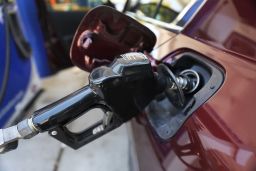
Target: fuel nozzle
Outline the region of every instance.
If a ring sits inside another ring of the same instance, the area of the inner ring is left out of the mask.
[[[102,66],[94,69],[89,76],[89,84],[81,89],[41,109],[34,112],[33,116],[25,120],[10,128],[0,129],[0,148],[20,139],[26,139],[35,136],[36,134],[48,131],[51,136],[71,147],[77,149],[86,144],[118,127],[135,116],[141,113],[144,109],[158,94],[168,90],[174,92],[189,92],[194,89],[197,82],[192,81],[191,76],[188,71],[181,73],[176,77],[164,64],[158,67],[158,73],[154,72],[148,59],[143,53],[137,53],[127,53],[119,56],[108,66]],[[104,118],[100,121],[95,123],[82,132],[76,133],[69,131],[66,125],[93,108],[101,108],[105,113]]]
[[[128,53],[119,56],[108,66],[102,66],[94,69],[89,76],[89,84],[81,89],[39,110],[35,111],[32,117],[23,121],[22,121],[16,125],[5,129],[0,129],[0,147],[4,148],[9,144],[20,139],[25,139],[33,137],[38,133],[48,131],[51,136],[73,148],[76,149],[114,129],[130,119],[140,113],[156,94],[156,83],[155,75],[151,67],[150,62],[143,53]],[[105,112],[105,116],[101,121],[94,124],[87,129],[80,133],[71,133],[65,125],[94,108],[100,108]]]

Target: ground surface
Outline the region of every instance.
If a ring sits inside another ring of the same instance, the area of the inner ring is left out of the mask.
[[[56,140],[52,138],[46,133],[38,135],[34,139],[20,141],[18,149],[0,156],[0,171],[88,171],[129,171],[128,162],[128,135],[126,125],[124,125],[119,128],[97,140],[75,151],[65,146]],[[38,109],[50,103],[55,101],[68,94],[82,87],[87,84],[88,73],[86,73],[76,68],[70,68],[54,75],[42,81],[42,84],[45,91],[41,96],[34,106],[32,110]],[[84,117],[80,119],[78,124],[71,125],[72,128],[77,129],[83,124],[88,122],[88,118]],[[98,111],[94,111],[95,115],[90,114],[90,120],[95,119],[92,117],[96,116]]]

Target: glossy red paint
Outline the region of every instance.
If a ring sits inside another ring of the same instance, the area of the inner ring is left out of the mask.
[[[256,94],[254,86],[256,83],[256,62],[253,60],[246,59],[241,56],[227,53],[221,50],[207,45],[183,35],[178,35],[167,43],[156,50],[162,54],[162,49],[169,48],[170,52],[176,52],[169,54],[165,51],[167,57],[162,60],[169,61],[176,53],[193,50],[199,52],[207,58],[209,58],[225,68],[226,76],[224,84],[212,98],[195,112],[175,137],[164,143],[153,134],[151,129],[150,137],[155,145],[156,154],[159,158],[164,170],[187,170],[195,168],[202,170],[256,170],[256,137],[254,137],[256,116],[255,113],[256,109],[256,105],[254,105]]]
[[[152,56],[165,62],[171,62],[175,55],[185,51],[195,51],[210,59],[224,68],[225,72],[225,80],[223,85],[212,98],[198,109],[173,138],[168,141],[164,142],[157,137],[151,127],[143,122],[146,126],[144,131],[149,135],[146,139],[135,134],[142,134],[134,130],[133,133],[145,141],[149,138],[154,148],[154,153],[149,153],[155,157],[149,158],[148,166],[140,165],[140,170],[145,170],[151,166],[156,165],[161,165],[156,170],[180,171],[191,170],[236,171],[252,171],[256,170],[256,135],[255,137],[256,107],[255,103],[256,97],[255,85],[256,83],[256,46],[255,42],[256,38],[255,20],[256,16],[256,8],[255,1],[219,0],[221,1],[209,1],[205,4],[191,23],[186,28],[183,32],[183,34],[179,34],[152,52]],[[139,160],[139,165],[143,160],[143,154],[149,154],[142,148],[143,140],[137,143],[137,149],[140,149]],[[133,120],[132,124],[138,127],[138,123]],[[154,158],[158,158],[158,162],[153,162]],[[158,38],[164,37],[164,35],[159,35]],[[244,6],[251,6],[248,9]]]
[[[235,0],[208,0],[192,21],[190,23],[183,31],[183,33],[189,36],[205,43],[211,46],[217,47],[221,49],[242,55],[249,58],[256,59],[256,19],[256,2],[253,0],[247,0],[243,1]]]

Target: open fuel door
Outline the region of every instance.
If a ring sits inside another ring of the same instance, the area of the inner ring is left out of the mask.
[[[153,32],[135,20],[109,7],[105,6],[100,6],[88,12],[81,22],[77,30],[73,40],[70,52],[70,55],[73,63],[82,69],[90,72],[94,68],[98,66],[110,63],[114,58],[116,56],[124,53],[131,52],[141,52],[145,51],[150,52],[154,46],[156,41],[156,38]]]

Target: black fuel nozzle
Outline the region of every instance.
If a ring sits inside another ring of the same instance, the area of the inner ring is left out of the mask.
[[[36,112],[33,118],[33,122],[35,126],[40,132],[45,131],[49,131],[50,135],[62,142],[75,149],[76,149],[86,144],[108,132],[118,127],[141,112],[145,107],[154,97],[157,91],[156,86],[157,83],[155,74],[152,70],[150,62],[144,54],[140,53],[128,53],[119,56],[114,60],[110,66],[102,66],[93,70],[89,77],[89,85],[61,100]],[[96,123],[81,133],[77,134],[71,132],[66,128],[66,124],[93,108],[100,108],[106,113],[102,121]]]
[[[150,62],[143,53],[128,53],[119,56],[114,60],[110,66],[102,66],[93,70],[89,77],[89,85],[39,110],[35,111],[32,117],[23,121],[22,122],[22,130],[20,126],[16,125],[10,128],[2,129],[0,131],[0,148],[5,146],[9,143],[21,138],[29,138],[40,132],[49,131],[50,135],[62,142],[75,149],[76,149],[112,130],[141,112],[157,93],[157,82],[156,75],[152,70]],[[106,113],[102,121],[96,123],[81,133],[71,133],[66,127],[66,125],[93,108],[101,108]]]
[[[160,68],[157,73],[153,72],[150,62],[143,53],[128,53],[119,56],[108,66],[102,66],[93,70],[89,77],[89,84],[81,89],[41,109],[34,112],[33,116],[12,127],[4,129],[0,129],[0,148],[18,139],[23,139],[30,138],[40,132],[48,131],[51,136],[71,147],[76,149],[88,143],[114,129],[118,127],[143,111],[146,106],[154,99],[157,94],[170,89],[175,90],[187,89],[187,87],[182,84],[181,80],[185,81],[180,76],[180,80],[171,73],[172,78],[163,70],[165,67]],[[101,108],[105,113],[104,118],[100,121],[95,123],[82,132],[76,133],[69,131],[66,125],[93,108]]]

